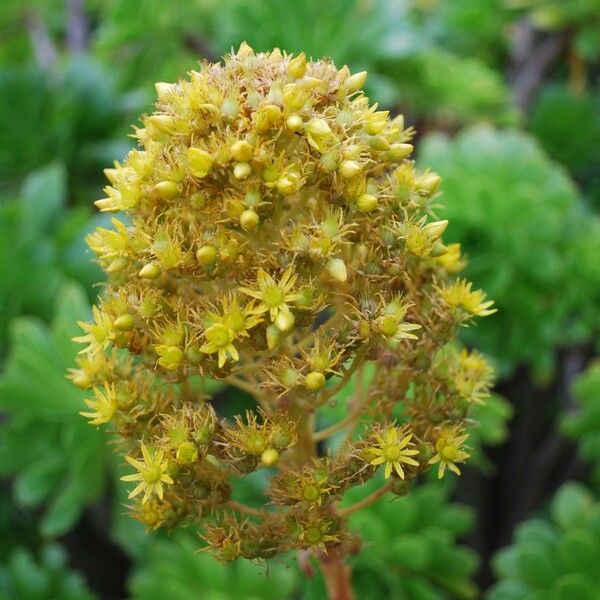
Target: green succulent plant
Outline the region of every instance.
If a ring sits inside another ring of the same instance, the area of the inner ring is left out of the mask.
[[[596,600],[600,586],[600,572],[597,565],[600,560],[600,504],[582,484],[567,483],[555,495],[550,505],[550,515],[548,519],[536,518],[526,521],[517,528],[513,544],[499,551],[494,558],[493,567],[499,580],[486,595],[486,600]]]
[[[532,137],[515,131],[500,131],[485,127],[473,127],[465,130],[452,140],[439,134],[432,134],[425,139],[420,152],[420,163],[431,165],[444,179],[442,202],[446,208],[438,216],[450,219],[447,239],[460,241],[469,259],[466,275],[486,289],[497,302],[499,312],[477,328],[464,331],[464,339],[497,359],[503,374],[511,372],[518,364],[525,364],[546,372],[551,366],[555,349],[575,340],[587,339],[597,330],[599,314],[587,299],[597,296],[600,283],[593,267],[590,249],[596,245],[597,230],[593,220],[585,216],[575,187],[562,168],[548,158]],[[592,277],[581,279],[582,268]]]
[[[49,544],[41,548],[37,557],[28,549],[24,547],[15,547],[4,563],[0,563],[0,600],[93,600],[96,596],[88,589],[82,576],[68,567],[66,554],[62,547],[56,544]]]
[[[71,283],[57,293],[55,314],[50,327],[34,317],[19,317],[11,323],[11,349],[0,378],[0,409],[7,415],[0,425],[0,476],[14,476],[13,489],[15,500],[23,509],[43,507],[39,530],[46,536],[60,535],[72,527],[88,503],[99,496],[103,489],[107,471],[107,452],[102,435],[95,429],[88,426],[78,413],[85,394],[70,384],[65,378],[65,369],[73,363],[78,347],[70,340],[78,328],[73,329],[73,316],[78,315],[85,319],[89,312],[89,307],[83,291]]]
[[[457,539],[471,529],[474,515],[468,507],[449,503],[449,488],[436,482],[419,486],[414,493],[391,501],[384,500],[352,517],[353,526],[370,550],[353,559],[353,581],[357,598],[364,600],[403,600],[476,598],[478,590],[471,580],[478,561],[473,552],[457,544]],[[268,568],[261,565],[239,561],[225,567],[206,554],[197,552],[198,541],[187,531],[178,531],[169,540],[155,535],[141,558],[128,584],[133,600],[189,599],[203,586],[203,600],[288,600],[299,597],[305,600],[317,600],[325,597],[324,583],[318,575],[311,577],[301,574],[291,556]],[[389,544],[379,544],[380,539],[389,539]]]
[[[593,465],[593,478],[596,484],[600,484],[600,361],[596,360],[589,366],[587,370],[576,379],[573,386],[573,393],[578,405],[578,410],[565,414],[562,420],[562,428],[565,434],[579,441],[579,454]]]
[[[82,237],[89,229],[90,219],[88,209],[67,210],[67,190],[66,171],[62,163],[53,163],[29,174],[22,186],[17,199],[0,201],[0,357],[4,354],[9,325],[12,319],[23,314],[35,315],[47,320],[51,317],[54,297],[66,277],[79,280],[89,288],[98,277],[98,270],[86,257]]]

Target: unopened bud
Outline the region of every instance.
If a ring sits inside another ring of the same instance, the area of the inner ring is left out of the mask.
[[[161,273],[161,269],[157,263],[149,263],[140,270],[139,275],[142,278],[152,280],[157,279]]]
[[[340,176],[345,179],[349,179],[354,177],[361,173],[362,169],[361,165],[357,162],[353,160],[344,160],[340,165],[339,170]]]
[[[279,460],[279,453],[276,449],[272,448],[268,448],[262,452],[261,457],[261,461],[264,465],[268,467],[273,466],[277,464]]]
[[[253,152],[253,146],[248,142],[244,140],[240,140],[231,145],[231,153],[234,159],[239,162],[245,162],[249,161],[252,156]]]
[[[353,93],[363,88],[367,78],[367,71],[362,71],[352,75],[345,80],[343,86],[345,91],[349,93]]]
[[[125,314],[120,316],[114,321],[114,325],[117,330],[125,332],[131,331],[134,328],[135,322],[133,315],[129,314]]]
[[[208,174],[212,168],[213,164],[213,157],[206,151],[198,148],[192,147],[188,149],[187,154],[189,163],[192,173],[195,177],[202,178]]]
[[[440,238],[446,229],[448,225],[448,220],[441,220],[434,222],[428,223],[424,228],[428,234],[429,238],[432,240],[436,240]]]
[[[176,460],[178,464],[182,465],[186,464],[190,464],[196,462],[198,458],[198,449],[194,443],[190,442],[184,442],[179,445],[176,454]]]
[[[266,335],[267,345],[269,350],[273,350],[279,342],[281,338],[280,330],[274,325],[269,325],[266,329]]]
[[[157,184],[153,187],[156,191],[162,198],[167,199],[171,199],[176,198],[179,194],[179,187],[175,182],[171,181],[162,181]]]
[[[346,266],[343,260],[338,258],[333,258],[328,262],[327,266],[327,270],[332,277],[336,280],[343,283],[347,280],[347,271]]]
[[[370,212],[376,209],[378,205],[378,201],[377,197],[371,194],[362,194],[357,201],[357,206],[360,211],[365,212]]]
[[[414,148],[412,144],[402,143],[395,143],[397,144],[392,144],[390,149],[387,154],[390,159],[395,161],[399,161],[407,157],[412,153]]]
[[[304,124],[302,119],[299,115],[292,115],[286,119],[286,126],[290,131],[295,132],[299,131],[303,128]]]
[[[255,211],[251,209],[247,209],[242,212],[239,219],[240,225],[245,231],[253,230],[257,227],[260,221],[260,217]]]
[[[279,330],[283,332],[287,331],[293,327],[295,322],[295,318],[292,312],[288,310],[284,310],[279,312],[275,320],[275,324]]]
[[[432,172],[429,172],[422,175],[417,179],[416,184],[418,189],[427,192],[428,195],[431,195],[436,192],[440,185],[441,181],[441,177],[437,174]]]
[[[233,171],[235,179],[241,180],[245,179],[251,174],[252,170],[248,163],[242,162],[244,163],[236,163],[234,167],[234,171]]]
[[[298,79],[304,76],[306,69],[306,57],[304,52],[303,52],[292,59],[289,63],[287,69],[287,74],[294,79]]]
[[[196,257],[198,262],[205,266],[209,266],[215,263],[217,256],[217,251],[215,247],[210,245],[206,245],[199,248],[196,252]]]
[[[304,383],[307,389],[311,391],[317,391],[323,387],[326,383],[326,379],[323,373],[319,371],[312,371],[305,376]]]
[[[127,267],[129,263],[128,259],[124,257],[118,257],[111,262],[106,269],[106,273],[110,274],[117,273],[121,271]]]

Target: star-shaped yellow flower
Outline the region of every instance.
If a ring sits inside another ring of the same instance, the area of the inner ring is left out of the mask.
[[[133,498],[143,491],[144,495],[142,502],[143,504],[155,493],[161,501],[163,497],[163,484],[173,484],[173,480],[166,472],[168,466],[168,462],[164,457],[164,451],[160,450],[150,451],[142,441],[141,447],[144,463],[129,456],[125,457],[128,463],[137,469],[138,473],[120,477],[124,481],[135,481],[140,483],[131,491],[128,497]]]
[[[377,457],[369,462],[373,465],[380,465],[385,463],[385,478],[388,479],[394,469],[400,478],[404,479],[405,475],[402,464],[417,466],[420,464],[411,457],[420,453],[411,442],[412,434],[404,435],[397,427],[389,427],[381,434],[376,436],[377,446],[369,448],[369,452]]]
[[[456,464],[464,462],[470,455],[462,449],[463,444],[469,438],[468,434],[461,434],[459,429],[447,427],[441,431],[436,441],[435,446],[436,453],[428,462],[431,464],[439,463],[438,472],[438,477],[442,478],[447,468],[456,474],[460,476],[460,471]]]
[[[105,384],[103,393],[99,388],[94,388],[95,399],[86,399],[85,402],[93,412],[82,411],[79,414],[89,419],[89,423],[93,425],[99,425],[109,422],[112,418],[117,408],[117,403],[114,385]]]
[[[291,291],[297,278],[297,274],[294,274],[290,267],[284,273],[278,282],[270,275],[260,268],[257,274],[257,284],[258,290],[244,287],[238,288],[241,292],[254,298],[260,301],[254,312],[258,314],[269,312],[270,318],[272,322],[276,319],[279,313],[283,311],[289,311],[288,303],[293,303],[299,299],[299,295]]]

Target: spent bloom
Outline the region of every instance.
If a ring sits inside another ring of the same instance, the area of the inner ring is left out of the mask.
[[[97,229],[86,240],[107,277],[103,294],[77,341],[85,344],[70,378],[90,394],[84,416],[114,434],[127,463],[136,470],[123,478],[133,484],[131,513],[152,528],[195,522],[210,551],[223,560],[269,558],[296,548],[343,555],[353,549],[346,516],[355,509],[343,505],[347,490],[371,480],[383,486],[373,499],[388,493],[405,493],[413,480],[437,463],[441,475],[467,459],[463,446],[470,407],[485,400],[491,384],[491,371],[480,354],[461,352],[454,340],[460,327],[494,311],[482,292],[455,276],[464,265],[458,245],[443,242],[447,223],[434,217],[440,179],[434,172],[418,172],[412,159],[414,130],[369,101],[362,90],[367,73],[350,74],[349,68],[275,51],[257,54],[246,44],[217,64],[205,63],[177,83],[157,83],[154,112],[143,116],[134,133],[138,146],[106,172],[109,183],[96,207],[114,215],[111,227]],[[238,481],[259,470],[268,481],[264,505],[247,506],[235,500]],[[243,391],[253,404],[247,412],[236,415],[220,392],[226,385]],[[345,416],[334,422],[326,409],[337,404]]]

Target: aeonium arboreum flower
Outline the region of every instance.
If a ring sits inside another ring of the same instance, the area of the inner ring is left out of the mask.
[[[245,44],[218,64],[205,63],[179,83],[158,83],[155,109],[134,132],[139,146],[106,173],[110,183],[96,204],[101,211],[115,212],[112,229],[100,228],[87,239],[107,277],[107,287],[79,341],[85,344],[72,380],[92,392],[85,415],[117,436],[128,463],[138,471],[123,478],[138,484],[131,493],[133,514],[153,527],[195,521],[210,550],[221,559],[268,558],[293,549],[311,550],[331,567],[333,557],[343,557],[351,545],[345,517],[388,492],[403,493],[417,476],[437,464],[441,475],[467,458],[464,428],[470,404],[482,401],[489,389],[491,373],[479,355],[471,360],[452,343],[460,326],[493,312],[483,294],[455,276],[464,264],[457,243],[447,247],[441,238],[448,222],[436,220],[431,203],[441,181],[433,172],[418,173],[411,159],[413,131],[368,100],[362,91],[367,73],[353,74],[327,60],[311,61],[277,51],[257,54]],[[264,506],[249,506],[234,500],[237,482],[255,470],[264,470],[274,480],[265,490]],[[255,408],[230,420],[212,394],[215,382],[239,388],[253,397]],[[371,479],[380,480],[380,488],[356,507],[339,507],[346,491]],[[345,415],[336,423],[323,422],[321,407],[338,402],[345,397]],[[339,395],[350,384],[353,392]]]

